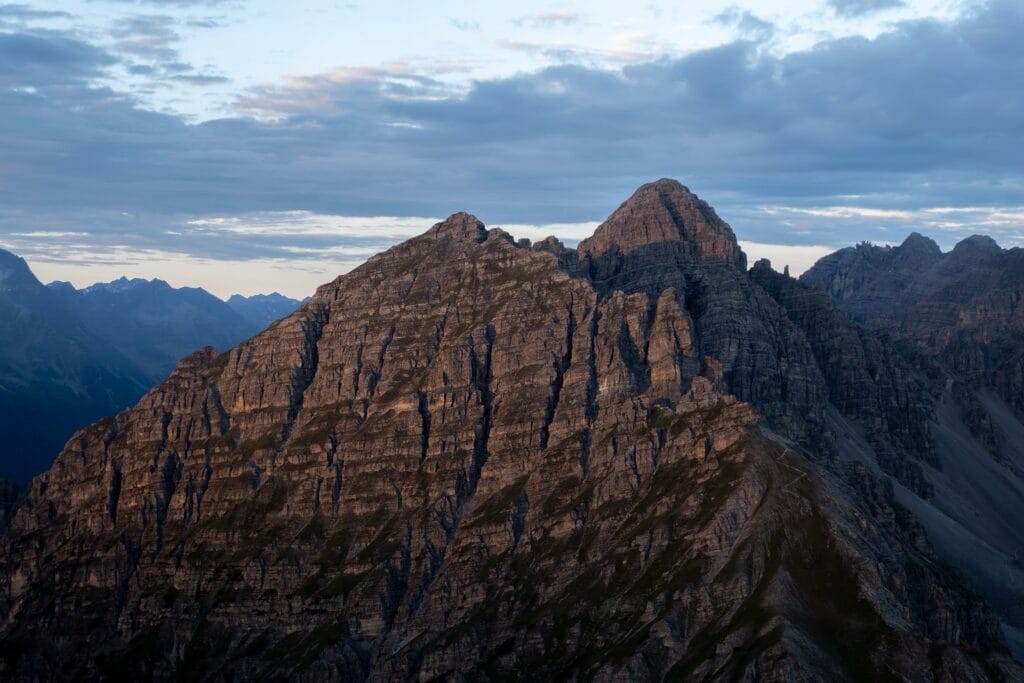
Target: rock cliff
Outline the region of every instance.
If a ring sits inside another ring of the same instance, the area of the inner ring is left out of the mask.
[[[879,431],[876,458],[928,460],[917,418],[882,415],[911,405],[911,379],[896,378],[874,391],[867,384],[897,359],[876,356],[875,342],[850,324],[826,340],[783,285],[750,273],[729,227],[678,182],[645,185],[574,252],[550,239],[532,246],[460,213],[324,286],[301,309],[227,352],[196,351],[134,407],[80,432],[32,487],[4,537],[0,574],[0,671],[6,678],[293,678],[299,680],[573,678],[600,680],[682,678],[758,680],[1020,678],[994,614],[931,549],[922,527],[870,466],[839,457],[834,425]],[[852,357],[836,351],[847,340],[858,344]]]
[[[1024,248],[1002,249],[990,237],[977,235],[964,240],[944,254],[932,240],[914,233],[898,247],[880,247],[864,244],[824,257],[800,279],[829,293],[850,317],[912,343],[937,358],[971,386],[992,388],[1024,419]]]
[[[925,520],[929,536],[942,555],[963,571],[972,585],[997,605],[1018,656],[1024,653],[1024,578],[1020,557],[1024,534],[1013,521],[1024,515],[1024,249],[1003,250],[990,237],[976,236],[964,240],[946,254],[930,238],[912,234],[898,247],[880,247],[864,244],[828,255],[800,278],[802,282],[827,294],[849,317],[892,341],[887,346],[900,351],[933,398],[928,420],[935,456],[921,472],[933,494],[927,504],[908,495],[902,498]]]

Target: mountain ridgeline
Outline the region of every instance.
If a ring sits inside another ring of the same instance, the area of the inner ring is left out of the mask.
[[[105,342],[79,318],[62,297],[40,284],[23,259],[0,250],[0,380],[0,424],[2,464],[0,475],[12,475],[23,482],[46,469],[74,431],[95,420],[134,404],[150,384],[143,372]]]
[[[120,279],[79,290],[64,281],[42,286],[23,259],[0,249],[0,351],[0,475],[11,475],[24,482],[48,468],[67,440],[76,430],[134,404],[149,388],[166,379],[181,357],[205,345],[226,349],[264,328],[263,316],[253,318],[235,308],[262,304],[261,298],[234,297],[232,306],[199,288],[174,288],[162,280]],[[271,299],[279,318],[295,309],[300,302],[278,296]]]
[[[277,320],[282,318],[296,310],[299,306],[307,301],[309,297],[301,301],[274,292],[270,294],[259,294],[246,297],[238,294],[233,295],[227,300],[227,304],[240,315],[261,330]]]
[[[205,345],[225,349],[263,329],[241,315],[234,308],[203,289],[186,287],[174,288],[162,280],[127,279],[123,277],[112,282],[97,284],[78,291],[65,283],[53,283],[49,287],[63,298],[68,309],[75,311],[92,332],[125,357],[145,375],[148,387],[165,379],[183,356]]]
[[[321,288],[300,309],[226,352],[198,350],[133,407],[82,430],[33,486],[9,525],[0,556],[0,671],[6,679],[88,677],[330,680],[560,678],[582,679],[851,680],[1020,680],[1024,672],[1010,654],[1021,619],[1012,599],[949,550],[944,528],[1006,552],[997,571],[1016,571],[1010,559],[1013,529],[981,530],[963,505],[994,487],[1019,484],[1011,453],[993,458],[952,403],[935,359],[850,320],[827,294],[756,263],[750,270],[729,225],[675,180],[644,185],[573,251],[551,238],[531,245],[460,212]],[[974,478],[966,497],[949,498],[948,454],[935,436],[938,429],[955,430]]]

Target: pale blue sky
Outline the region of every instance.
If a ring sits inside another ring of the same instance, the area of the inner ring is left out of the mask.
[[[1018,0],[852,0],[640,3],[628,10],[624,3],[304,2],[169,0],[76,1],[0,4],[0,245],[23,254],[43,277],[69,279],[80,285],[126,273],[206,286],[219,294],[277,289],[301,295],[398,239],[423,231],[435,219],[465,208],[489,224],[513,225],[526,237],[552,232],[571,240],[584,236],[640,183],[662,176],[675,176],[717,207],[752,252],[803,265],[826,249],[865,239],[896,242],[916,228],[947,246],[972,231],[989,232],[1005,245],[1024,244],[1024,86],[1024,9]]]

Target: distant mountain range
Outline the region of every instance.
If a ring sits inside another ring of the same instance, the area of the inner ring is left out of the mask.
[[[308,301],[309,297],[299,301],[274,292],[270,294],[259,294],[247,297],[237,294],[230,297],[227,302],[235,311],[260,329],[267,327],[273,322],[290,314],[300,305]]]
[[[0,249],[0,430],[5,435],[0,448],[0,473],[24,481],[46,469],[74,431],[100,418],[116,413],[137,401],[149,388],[168,376],[179,359],[203,345],[226,349],[265,327],[264,314],[253,319],[253,310],[266,310],[261,297],[234,297],[232,306],[200,288],[174,288],[162,280],[121,279],[78,290],[63,281],[43,286],[23,259]],[[300,303],[276,294],[271,298],[278,311]]]
[[[200,288],[173,288],[163,280],[121,279],[108,283],[96,284],[78,291],[66,283],[53,283],[47,287],[60,297],[68,309],[74,311],[86,327],[110,347],[116,350],[144,375],[148,384],[153,384],[167,377],[182,356],[205,345],[227,348],[258,331],[260,327],[241,315],[219,298]]]
[[[916,235],[899,248],[858,247],[826,257],[799,282],[761,260],[750,268],[730,226],[705,202],[674,180],[643,185],[574,250],[552,238],[531,244],[460,212],[318,289],[310,303],[223,354],[206,348],[182,360],[170,377],[130,409],[83,429],[28,491],[0,540],[0,675],[15,680],[84,679],[449,680],[1024,681],[1024,526],[1024,418],[1017,405],[1024,339],[1022,250],[1002,250],[982,237],[964,241],[948,254]]]

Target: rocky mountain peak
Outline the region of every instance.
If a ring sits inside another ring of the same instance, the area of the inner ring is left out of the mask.
[[[952,253],[959,255],[974,255],[981,256],[998,253],[1002,251],[997,242],[992,238],[986,235],[973,235],[960,241],[954,248]]]
[[[942,253],[937,243],[933,240],[916,232],[912,232],[904,241],[900,246],[900,252],[930,259],[940,258]]]
[[[481,243],[487,239],[487,231],[483,223],[477,217],[465,212],[458,212],[432,227],[428,234],[436,239],[453,240],[463,242]]]
[[[554,236],[549,236],[541,240],[533,243],[531,247],[534,251],[554,253],[555,254],[559,254],[568,251],[568,250],[561,241]]]
[[[27,286],[35,288],[40,287],[41,283],[35,278],[25,260],[10,252],[0,249],[0,291],[5,290],[19,289]]]
[[[120,293],[135,290],[147,289],[150,291],[166,291],[172,289],[169,283],[160,279],[128,278],[124,276],[109,282],[99,282],[83,289],[82,292],[87,294]]]
[[[642,186],[598,227],[593,236],[580,243],[579,252],[581,256],[597,257],[616,250],[625,255],[650,245],[665,242],[680,242],[690,246],[698,259],[731,263],[745,268],[745,258],[729,225],[720,219],[713,208],[676,180],[662,179]]]

